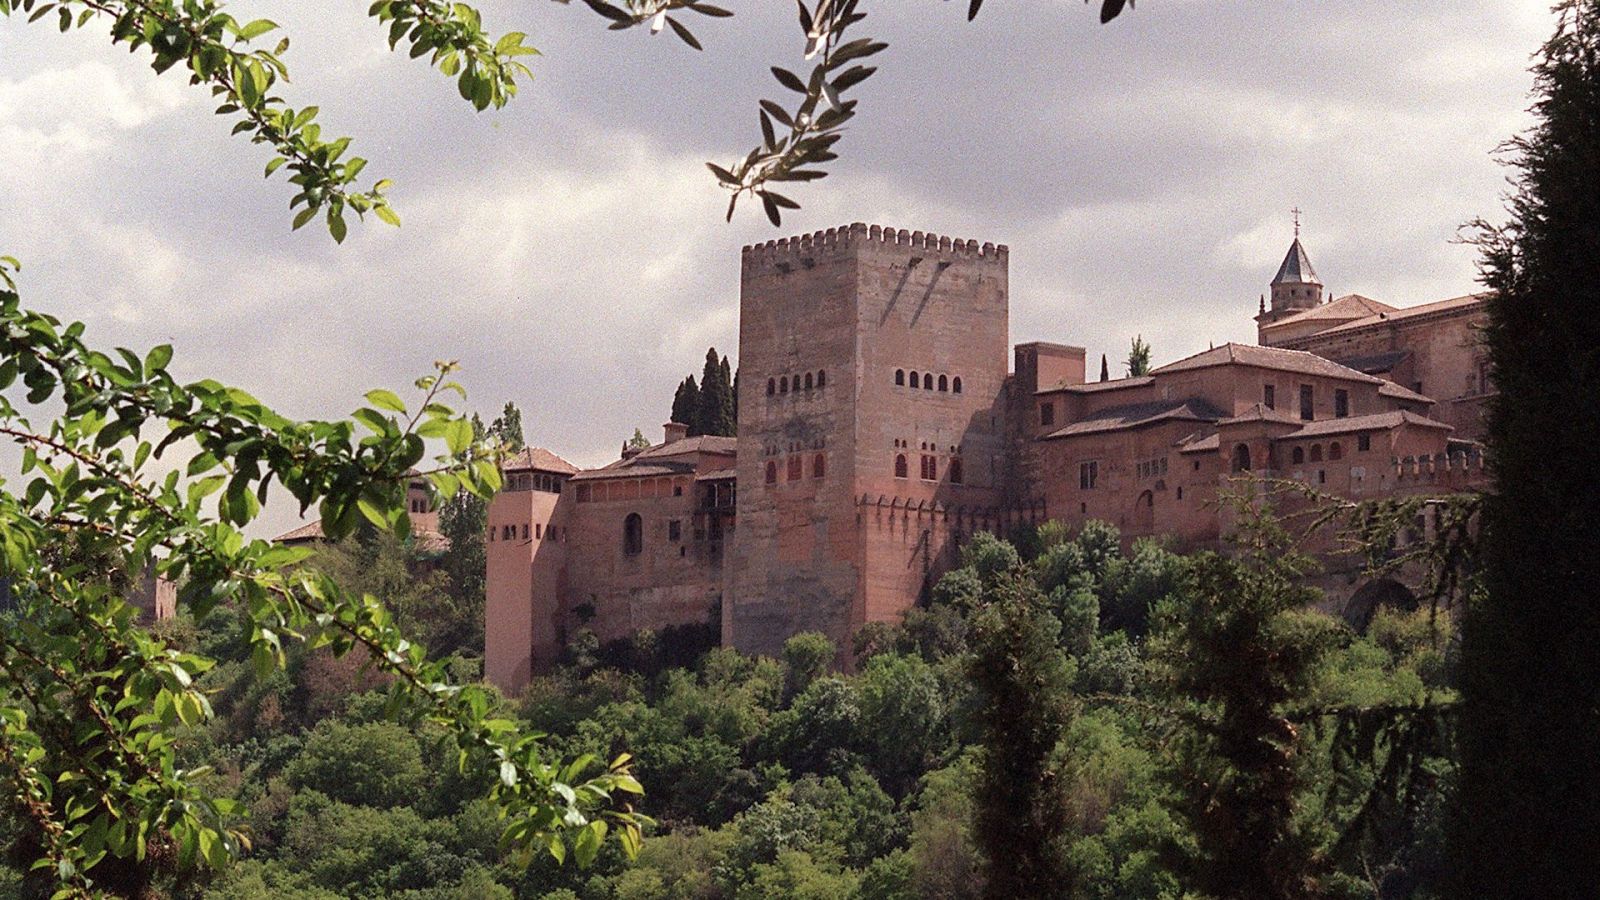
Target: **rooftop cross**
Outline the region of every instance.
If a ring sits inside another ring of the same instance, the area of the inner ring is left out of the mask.
[[[1291,209],[1291,212],[1293,216],[1294,232],[1295,239],[1298,239],[1300,231],[1300,217],[1301,211],[1297,206]]]

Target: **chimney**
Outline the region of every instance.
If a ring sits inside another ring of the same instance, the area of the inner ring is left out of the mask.
[[[673,422],[664,423],[664,443],[669,444],[684,439],[687,435],[688,425],[683,423]]]

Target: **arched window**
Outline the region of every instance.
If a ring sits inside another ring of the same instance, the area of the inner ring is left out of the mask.
[[[766,462],[765,477],[766,484],[774,484],[777,480],[777,468],[775,460]]]
[[[1247,444],[1241,443],[1236,445],[1233,456],[1233,472],[1242,472],[1249,471],[1251,467],[1250,452]]]
[[[910,374],[910,387],[914,388],[918,388],[921,386],[919,374],[914,369]]]
[[[812,390],[814,387],[813,375],[809,372],[804,375],[804,389],[808,391]]]
[[[819,453],[814,456],[812,466],[812,478],[822,478],[825,474],[825,458],[823,454]]]
[[[895,459],[894,468],[894,474],[896,478],[908,478],[908,472],[906,454],[897,454]]]
[[[905,371],[902,369],[897,369],[894,378],[894,382],[896,386],[905,386]]]
[[[779,392],[782,394],[787,394],[789,389],[788,380],[787,375],[779,378]]]
[[[923,378],[922,387],[928,390],[932,390],[934,386],[932,373],[924,373]]]
[[[1342,459],[1343,455],[1342,445],[1338,442],[1332,442],[1329,448],[1328,457],[1331,460],[1338,460]]]
[[[1300,464],[1304,462],[1304,449],[1298,446],[1293,448],[1291,454],[1292,464]]]
[[[1323,458],[1322,446],[1319,444],[1311,446],[1309,458],[1311,462],[1320,462]]]
[[[819,370],[816,375],[816,387],[820,389],[824,388],[826,384],[826,377],[825,370]]]
[[[766,392],[768,396],[773,396],[776,392],[776,379],[772,378],[769,378],[767,384],[767,388]]]
[[[947,467],[949,479],[952,484],[963,484],[963,472],[962,461],[958,456],[950,460]]]
[[[953,393],[959,394],[962,393],[962,380],[959,376],[953,377],[952,388]]]
[[[637,555],[642,552],[643,539],[642,530],[642,517],[637,513],[631,513],[624,519],[623,540],[623,550],[626,555]]]
[[[937,389],[941,392],[946,392],[948,388],[947,376],[941,374],[938,378],[937,385]]]
[[[788,459],[787,468],[787,478],[790,482],[798,480],[802,477],[803,465],[802,457],[797,454],[792,456]]]

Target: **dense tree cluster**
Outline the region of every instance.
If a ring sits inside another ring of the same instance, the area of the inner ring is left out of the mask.
[[[737,373],[733,371],[727,355],[719,356],[714,347],[708,349],[704,366],[698,383],[692,374],[682,379],[675,391],[669,421],[688,425],[688,435],[735,436],[737,431]]]
[[[1387,758],[1381,750],[1341,768],[1334,736],[1308,709],[1415,701],[1429,690],[1448,690],[1444,622],[1430,628],[1428,614],[1381,611],[1365,636],[1306,606],[1291,554],[1263,545],[1255,556],[1177,555],[1148,540],[1124,552],[1116,529],[1095,523],[1072,535],[1053,524],[1003,540],[979,534],[965,548],[962,562],[900,626],[871,626],[857,635],[850,674],[833,670],[836,648],[817,633],[792,637],[778,660],[713,648],[715,637],[642,633],[609,647],[578,639],[567,663],[491,713],[546,734],[554,757],[633,755],[648,790],[639,807],[658,822],[634,863],[609,843],[588,869],[505,853],[486,777],[461,773],[442,731],[391,722],[384,715],[386,676],[320,650],[293,649],[287,667],[259,675],[240,650],[235,613],[223,606],[198,623],[181,617],[167,637],[222,661],[200,681],[219,713],[180,741],[186,763],[212,766],[214,787],[243,806],[252,850],[214,881],[177,881],[163,888],[180,898],[600,898],[954,898],[1049,896],[1094,898],[1371,896],[1373,885],[1426,885],[1436,872],[1439,806],[1390,812],[1383,825],[1409,838],[1344,854],[1339,843],[1358,796]],[[446,575],[403,578],[414,552],[389,535],[366,532],[320,552],[319,564],[357,589],[383,595],[409,632],[439,639],[464,679],[480,665],[475,649],[448,643],[454,601]],[[21,895],[27,831],[5,824],[17,867],[0,876],[0,897]]]

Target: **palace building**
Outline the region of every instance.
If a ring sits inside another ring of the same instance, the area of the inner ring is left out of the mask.
[[[1129,378],[1089,382],[1084,348],[1036,341],[1009,347],[1007,247],[858,224],[743,248],[741,273],[738,438],[685,437],[685,425],[666,424],[663,442],[586,471],[543,449],[528,450],[505,467],[505,486],[488,511],[486,678],[512,693],[556,660],[567,638],[586,628],[603,641],[674,626],[719,623],[723,645],[772,655],[797,631],[822,631],[842,647],[867,622],[893,621],[924,598],[970,534],[1024,523],[1109,521],[1127,537],[1166,536],[1181,550],[1217,546],[1227,525],[1217,495],[1236,479],[1291,479],[1340,497],[1365,498],[1472,489],[1486,482],[1479,439],[1483,404],[1492,389],[1476,334],[1483,319],[1481,294],[1401,309],[1358,295],[1328,297],[1297,235],[1258,309],[1258,344],[1226,344]]]

